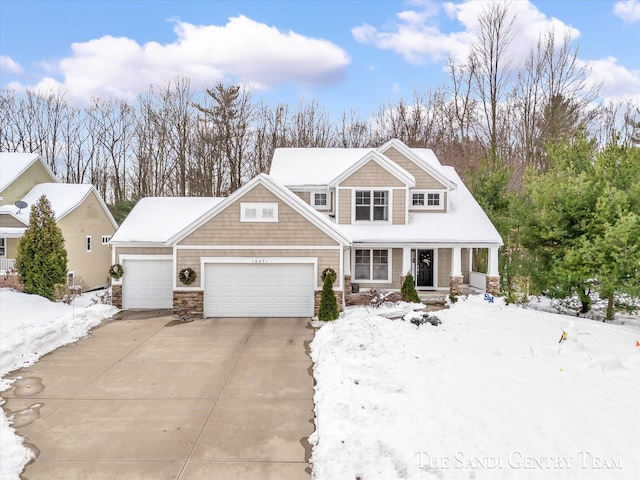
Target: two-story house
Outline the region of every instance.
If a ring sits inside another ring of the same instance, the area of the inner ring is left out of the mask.
[[[270,173],[257,176],[227,198],[149,198],[141,201],[111,239],[113,262],[123,265],[124,276],[112,283],[114,303],[123,308],[171,308],[181,317],[312,316],[319,302],[323,269],[332,268],[339,274],[333,288],[341,304],[357,283],[359,290],[370,288],[399,290],[406,275],[412,273],[418,288],[459,291],[464,283],[495,292],[498,287],[497,252],[503,241],[452,167],[443,167],[429,149],[411,149],[395,139],[376,149],[276,149]],[[487,272],[473,272],[473,249],[489,250]],[[188,269],[196,278],[186,284],[180,273]]]
[[[117,226],[108,208],[98,193],[92,185],[57,183],[56,177],[39,155],[32,153],[0,153],[0,271],[10,271],[14,266],[19,242],[28,226],[32,205],[43,195],[48,199],[54,212],[56,222],[63,235],[68,258],[68,282],[90,290],[109,285],[108,271],[111,259],[109,241]]]

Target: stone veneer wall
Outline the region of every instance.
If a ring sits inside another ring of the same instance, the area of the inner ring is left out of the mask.
[[[173,291],[173,314],[177,319],[184,320],[189,320],[204,317],[204,291]]]
[[[486,276],[486,292],[495,295],[499,294],[500,288],[500,277],[498,276]]]
[[[335,294],[339,310],[342,311],[344,310],[344,291],[334,291],[334,295]],[[317,316],[321,300],[321,291],[315,291],[314,296],[314,316]]]
[[[112,285],[111,301],[112,305],[113,306],[120,309],[122,308],[122,285]]]
[[[451,276],[450,279],[450,293],[453,294],[462,294],[463,292],[463,285],[464,277],[462,276]]]

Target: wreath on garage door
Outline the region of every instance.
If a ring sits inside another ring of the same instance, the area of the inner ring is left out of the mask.
[[[192,284],[195,280],[197,276],[196,272],[190,267],[187,267],[179,271],[179,279],[183,284],[188,285]]]
[[[111,278],[118,280],[122,277],[124,272],[123,268],[121,264],[113,264],[109,269],[109,274]]]

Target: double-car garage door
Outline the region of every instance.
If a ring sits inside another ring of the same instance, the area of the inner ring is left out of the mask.
[[[206,317],[309,317],[313,315],[314,283],[314,266],[310,263],[213,263],[205,265],[205,279],[204,312]]]
[[[204,284],[204,317],[309,317],[313,315],[315,269],[313,263],[207,263],[204,268],[203,278]],[[169,259],[138,260],[126,259],[123,263],[123,309],[140,308],[167,309],[173,307],[173,262]]]

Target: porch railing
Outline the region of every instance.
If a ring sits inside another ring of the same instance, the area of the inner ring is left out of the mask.
[[[484,291],[486,288],[486,274],[473,271],[469,273],[469,285],[480,290]]]
[[[15,259],[12,259],[0,258],[0,271],[5,272],[11,270],[15,267]]]

